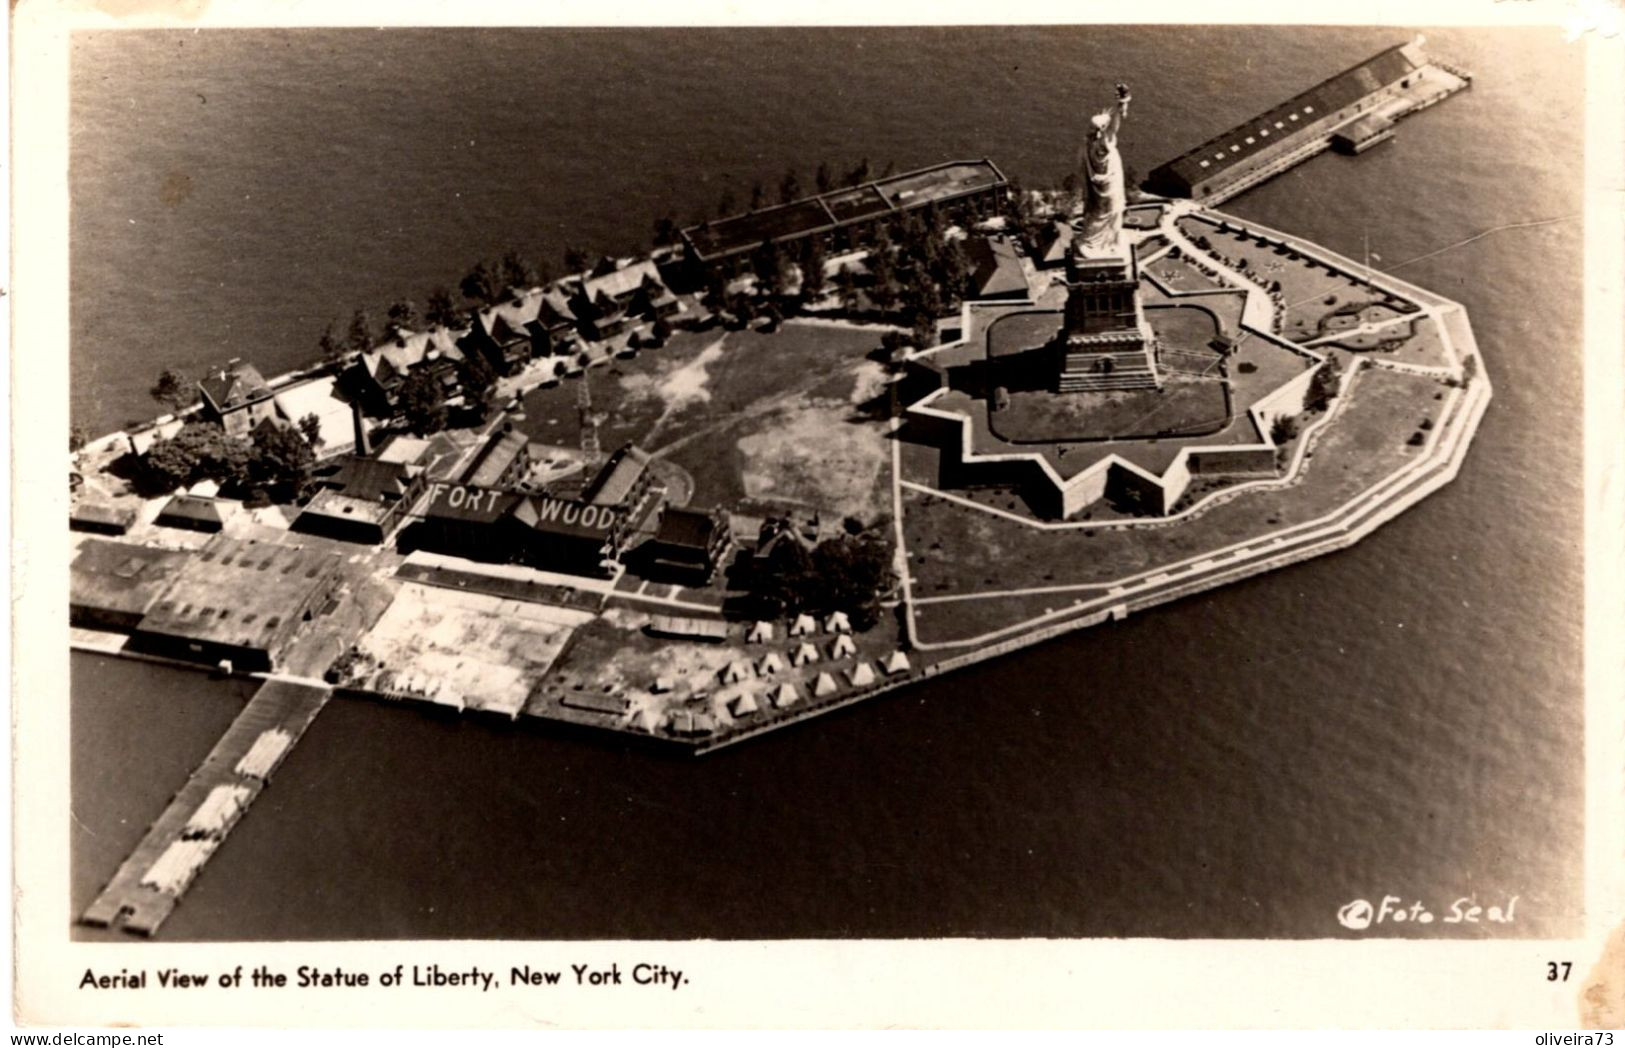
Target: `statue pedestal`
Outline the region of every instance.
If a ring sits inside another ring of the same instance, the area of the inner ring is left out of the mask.
[[[1101,252],[1078,244],[1068,262],[1068,295],[1064,333],[1059,342],[1057,388],[1059,392],[1103,391],[1162,387],[1154,353],[1154,336],[1145,319],[1139,295],[1137,266],[1130,251]]]

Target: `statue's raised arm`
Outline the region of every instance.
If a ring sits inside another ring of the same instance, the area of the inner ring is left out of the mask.
[[[1117,107],[1111,111],[1109,133],[1114,141],[1126,116],[1131,96],[1128,86],[1124,83],[1118,82],[1115,86],[1117,97]]]

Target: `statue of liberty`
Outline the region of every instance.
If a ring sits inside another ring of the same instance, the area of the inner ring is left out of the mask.
[[[1117,83],[1117,106],[1092,116],[1090,132],[1081,152],[1080,173],[1083,177],[1085,201],[1082,216],[1073,224],[1077,230],[1076,242],[1087,256],[1115,255],[1121,252],[1121,234],[1126,197],[1122,162],[1117,147],[1117,137],[1131,98],[1128,87],[1122,83]]]

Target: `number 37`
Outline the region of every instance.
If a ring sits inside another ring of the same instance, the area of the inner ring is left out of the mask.
[[[1547,969],[1546,980],[1551,982],[1562,981],[1568,981],[1572,967],[1572,962],[1568,961],[1560,962],[1547,962]]]

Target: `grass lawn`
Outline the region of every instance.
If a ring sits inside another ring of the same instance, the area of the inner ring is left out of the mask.
[[[1163,285],[1175,292],[1192,292],[1228,289],[1226,283],[1204,272],[1183,257],[1175,258],[1170,255],[1165,255],[1144,268]]]
[[[1428,378],[1378,369],[1362,370],[1331,428],[1322,432],[1299,482],[1290,487],[1245,492],[1189,521],[1126,528],[1041,530],[914,491],[904,491],[904,531],[915,595],[920,597],[1062,584],[1103,583],[1248,539],[1272,528],[1318,518],[1373,485],[1418,453],[1405,443],[1424,417],[1437,410],[1432,397],[1443,385]]]
[[[1178,432],[1188,435],[1217,432],[1229,421],[1224,385],[1216,372],[1202,378],[1189,374],[1169,374],[1162,389],[1064,393],[1040,391],[1010,393],[1009,407],[989,414],[990,430],[998,437],[1012,443],[1146,438]]]
[[[1424,316],[1407,324],[1396,325],[1371,332],[1339,339],[1334,345],[1351,350],[1380,352],[1387,359],[1402,363],[1435,367],[1451,367],[1453,363],[1446,354],[1441,335],[1435,322],[1429,317]]]
[[[1258,238],[1237,230],[1221,233],[1216,223],[1195,217],[1180,219],[1180,228],[1188,237],[1206,236],[1216,257],[1266,283],[1279,281],[1287,308],[1283,336],[1294,341],[1302,341],[1324,333],[1322,325],[1328,316],[1350,305],[1380,302],[1386,294],[1348,273],[1334,273],[1296,250],[1272,241],[1260,243]]]
[[[1060,311],[1031,311],[1007,314],[992,321],[986,328],[988,352],[992,358],[1016,355],[1048,344],[1061,330],[1064,318]]]

